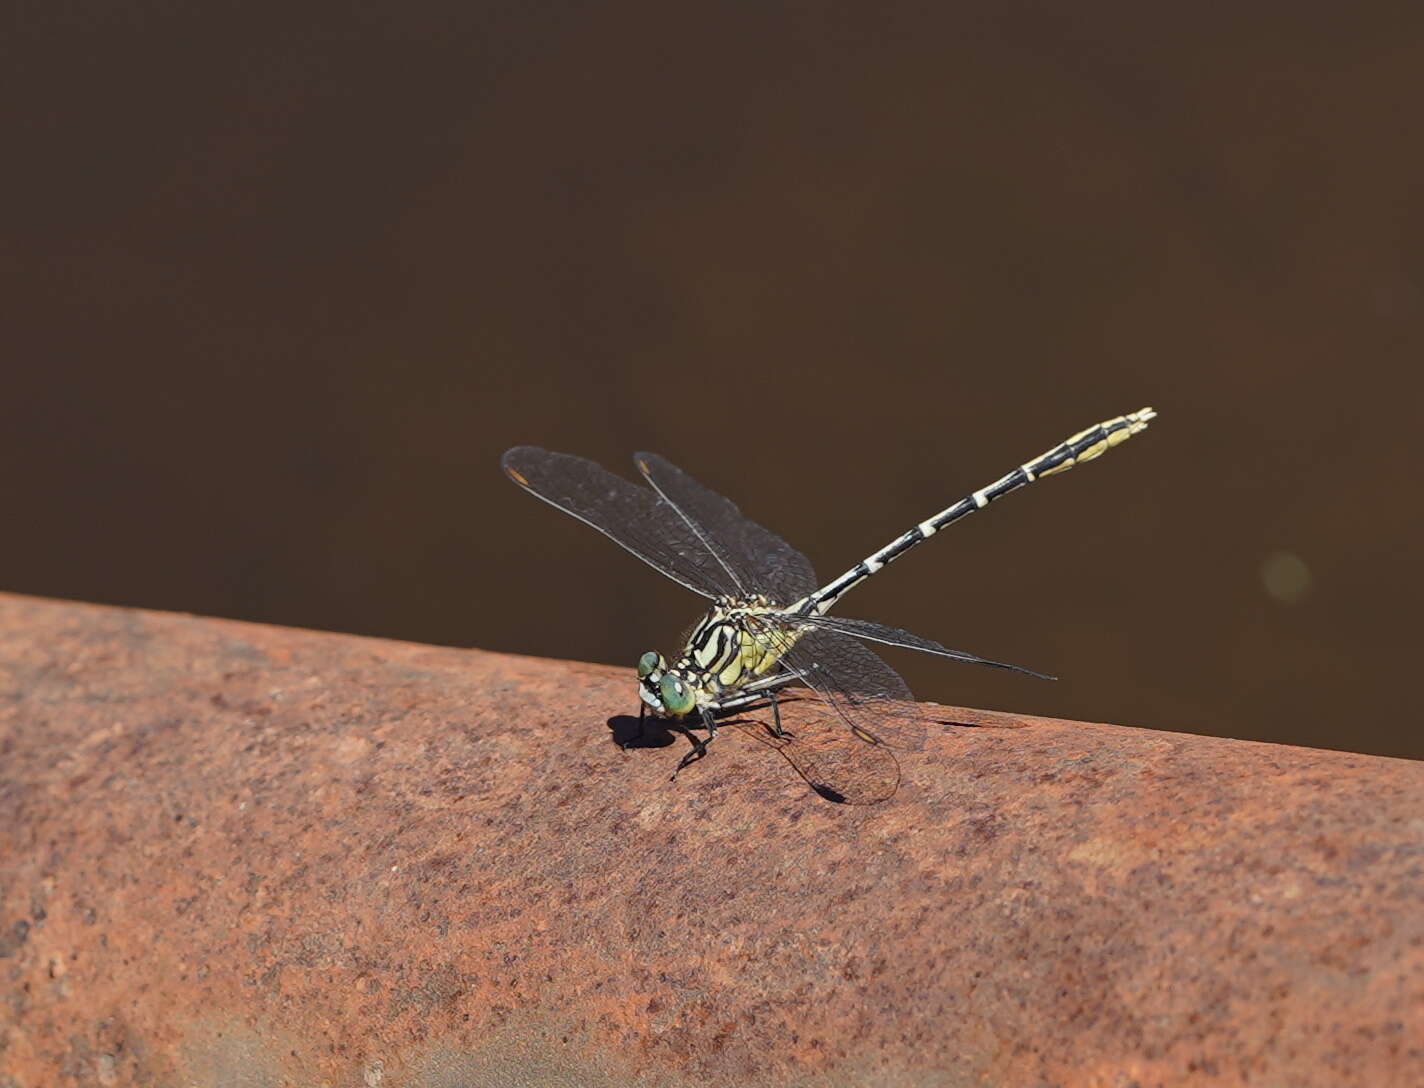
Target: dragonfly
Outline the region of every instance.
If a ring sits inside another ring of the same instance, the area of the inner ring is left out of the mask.
[[[829,582],[821,583],[807,558],[776,534],[744,515],[736,505],[657,454],[640,452],[633,459],[644,484],[634,483],[587,459],[530,446],[511,447],[502,457],[503,472],[519,487],[598,530],[656,570],[712,603],[671,663],[657,651],[644,652],[637,664],[640,736],[648,716],[668,722],[687,736],[691,745],[671,777],[706,755],[721,722],[754,709],[771,710],[770,737],[818,794],[839,801],[882,799],[885,761],[855,756],[919,750],[927,736],[928,718],[904,681],[870,646],[896,647],[1045,678],[1036,671],[984,658],[882,623],[828,614],[847,593],[948,526],[1027,484],[1093,459],[1144,430],[1157,413],[1150,407],[1090,426],[897,536]],[[799,718],[795,733],[784,728],[781,712],[794,686],[822,705],[823,714]]]

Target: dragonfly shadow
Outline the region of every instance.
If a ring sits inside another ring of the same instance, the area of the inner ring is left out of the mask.
[[[869,805],[885,802],[897,792],[900,780],[899,762],[887,747],[863,743],[824,712],[802,715],[786,706],[797,700],[786,700],[783,704],[783,732],[778,736],[769,721],[742,717],[722,723],[738,730],[777,752],[820,798],[836,804]]]
[[[673,733],[658,719],[649,717],[642,720],[642,724],[637,716],[627,715],[616,715],[606,720],[612,739],[620,748],[664,748],[673,744],[676,738]]]
[[[821,799],[838,804],[857,805],[876,804],[895,794],[899,781],[899,764],[887,749],[865,744],[838,726],[826,732],[815,718],[798,722],[794,707],[799,700],[793,697],[782,701],[786,720],[782,735],[775,734],[770,718],[739,716],[720,721],[718,726],[737,730],[777,752]],[[696,740],[689,728],[648,716],[641,724],[634,715],[616,715],[606,720],[612,740],[622,748],[664,748],[674,744],[680,734],[690,741]]]
[[[1028,724],[1021,719],[1000,717],[993,719],[968,720],[963,718],[940,718],[932,719],[934,724],[948,728],[991,729],[1020,729],[1029,728]]]

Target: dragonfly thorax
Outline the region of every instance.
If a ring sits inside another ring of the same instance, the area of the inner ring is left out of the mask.
[[[681,654],[670,667],[661,655],[651,650],[640,657],[638,667],[640,700],[656,716],[681,718],[694,712],[700,706],[711,706],[742,685],[769,672],[790,644],[786,634],[771,635],[770,631],[756,626],[752,617],[781,611],[763,596],[741,599],[721,598],[691,631]]]

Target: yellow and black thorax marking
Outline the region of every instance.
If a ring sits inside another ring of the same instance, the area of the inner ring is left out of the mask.
[[[698,686],[711,693],[732,688],[764,675],[775,667],[786,652],[799,639],[801,632],[767,624],[756,624],[754,617],[783,611],[760,596],[745,600],[721,599],[691,631],[680,658],[672,670],[697,679]]]

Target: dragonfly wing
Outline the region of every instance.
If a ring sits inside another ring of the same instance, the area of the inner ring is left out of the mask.
[[[884,801],[896,794],[902,777],[898,760],[889,747],[864,743],[846,730],[835,712],[817,697],[802,698],[777,696],[784,733],[777,737],[770,728],[771,716],[763,709],[752,714],[741,714],[723,724],[736,728],[779,753],[814,791],[830,801],[864,806]]]
[[[897,628],[869,621],[824,615],[794,616],[794,625],[839,632],[862,640],[924,652],[960,661],[1010,670],[1043,679],[1053,679],[1053,677],[1019,666],[988,659],[963,651],[947,648],[934,641]]]
[[[711,490],[656,453],[636,453],[635,462],[643,476],[665,501],[676,507],[693,532],[704,542],[728,573],[739,583],[740,595],[763,593],[780,605],[799,601],[819,586],[810,561],[779,536],[745,516],[734,502]]]
[[[748,617],[755,634],[765,645],[782,649],[781,659],[834,710],[839,725],[867,744],[913,751],[922,748],[927,731],[926,716],[903,679],[862,642],[840,631],[813,627],[791,642],[793,631],[767,617]]]
[[[668,577],[699,594],[710,598],[738,595],[739,587],[719,560],[686,522],[658,493],[613,474],[590,460],[529,446],[518,446],[506,451],[501,461],[504,471],[516,484],[543,500],[594,527]]]

